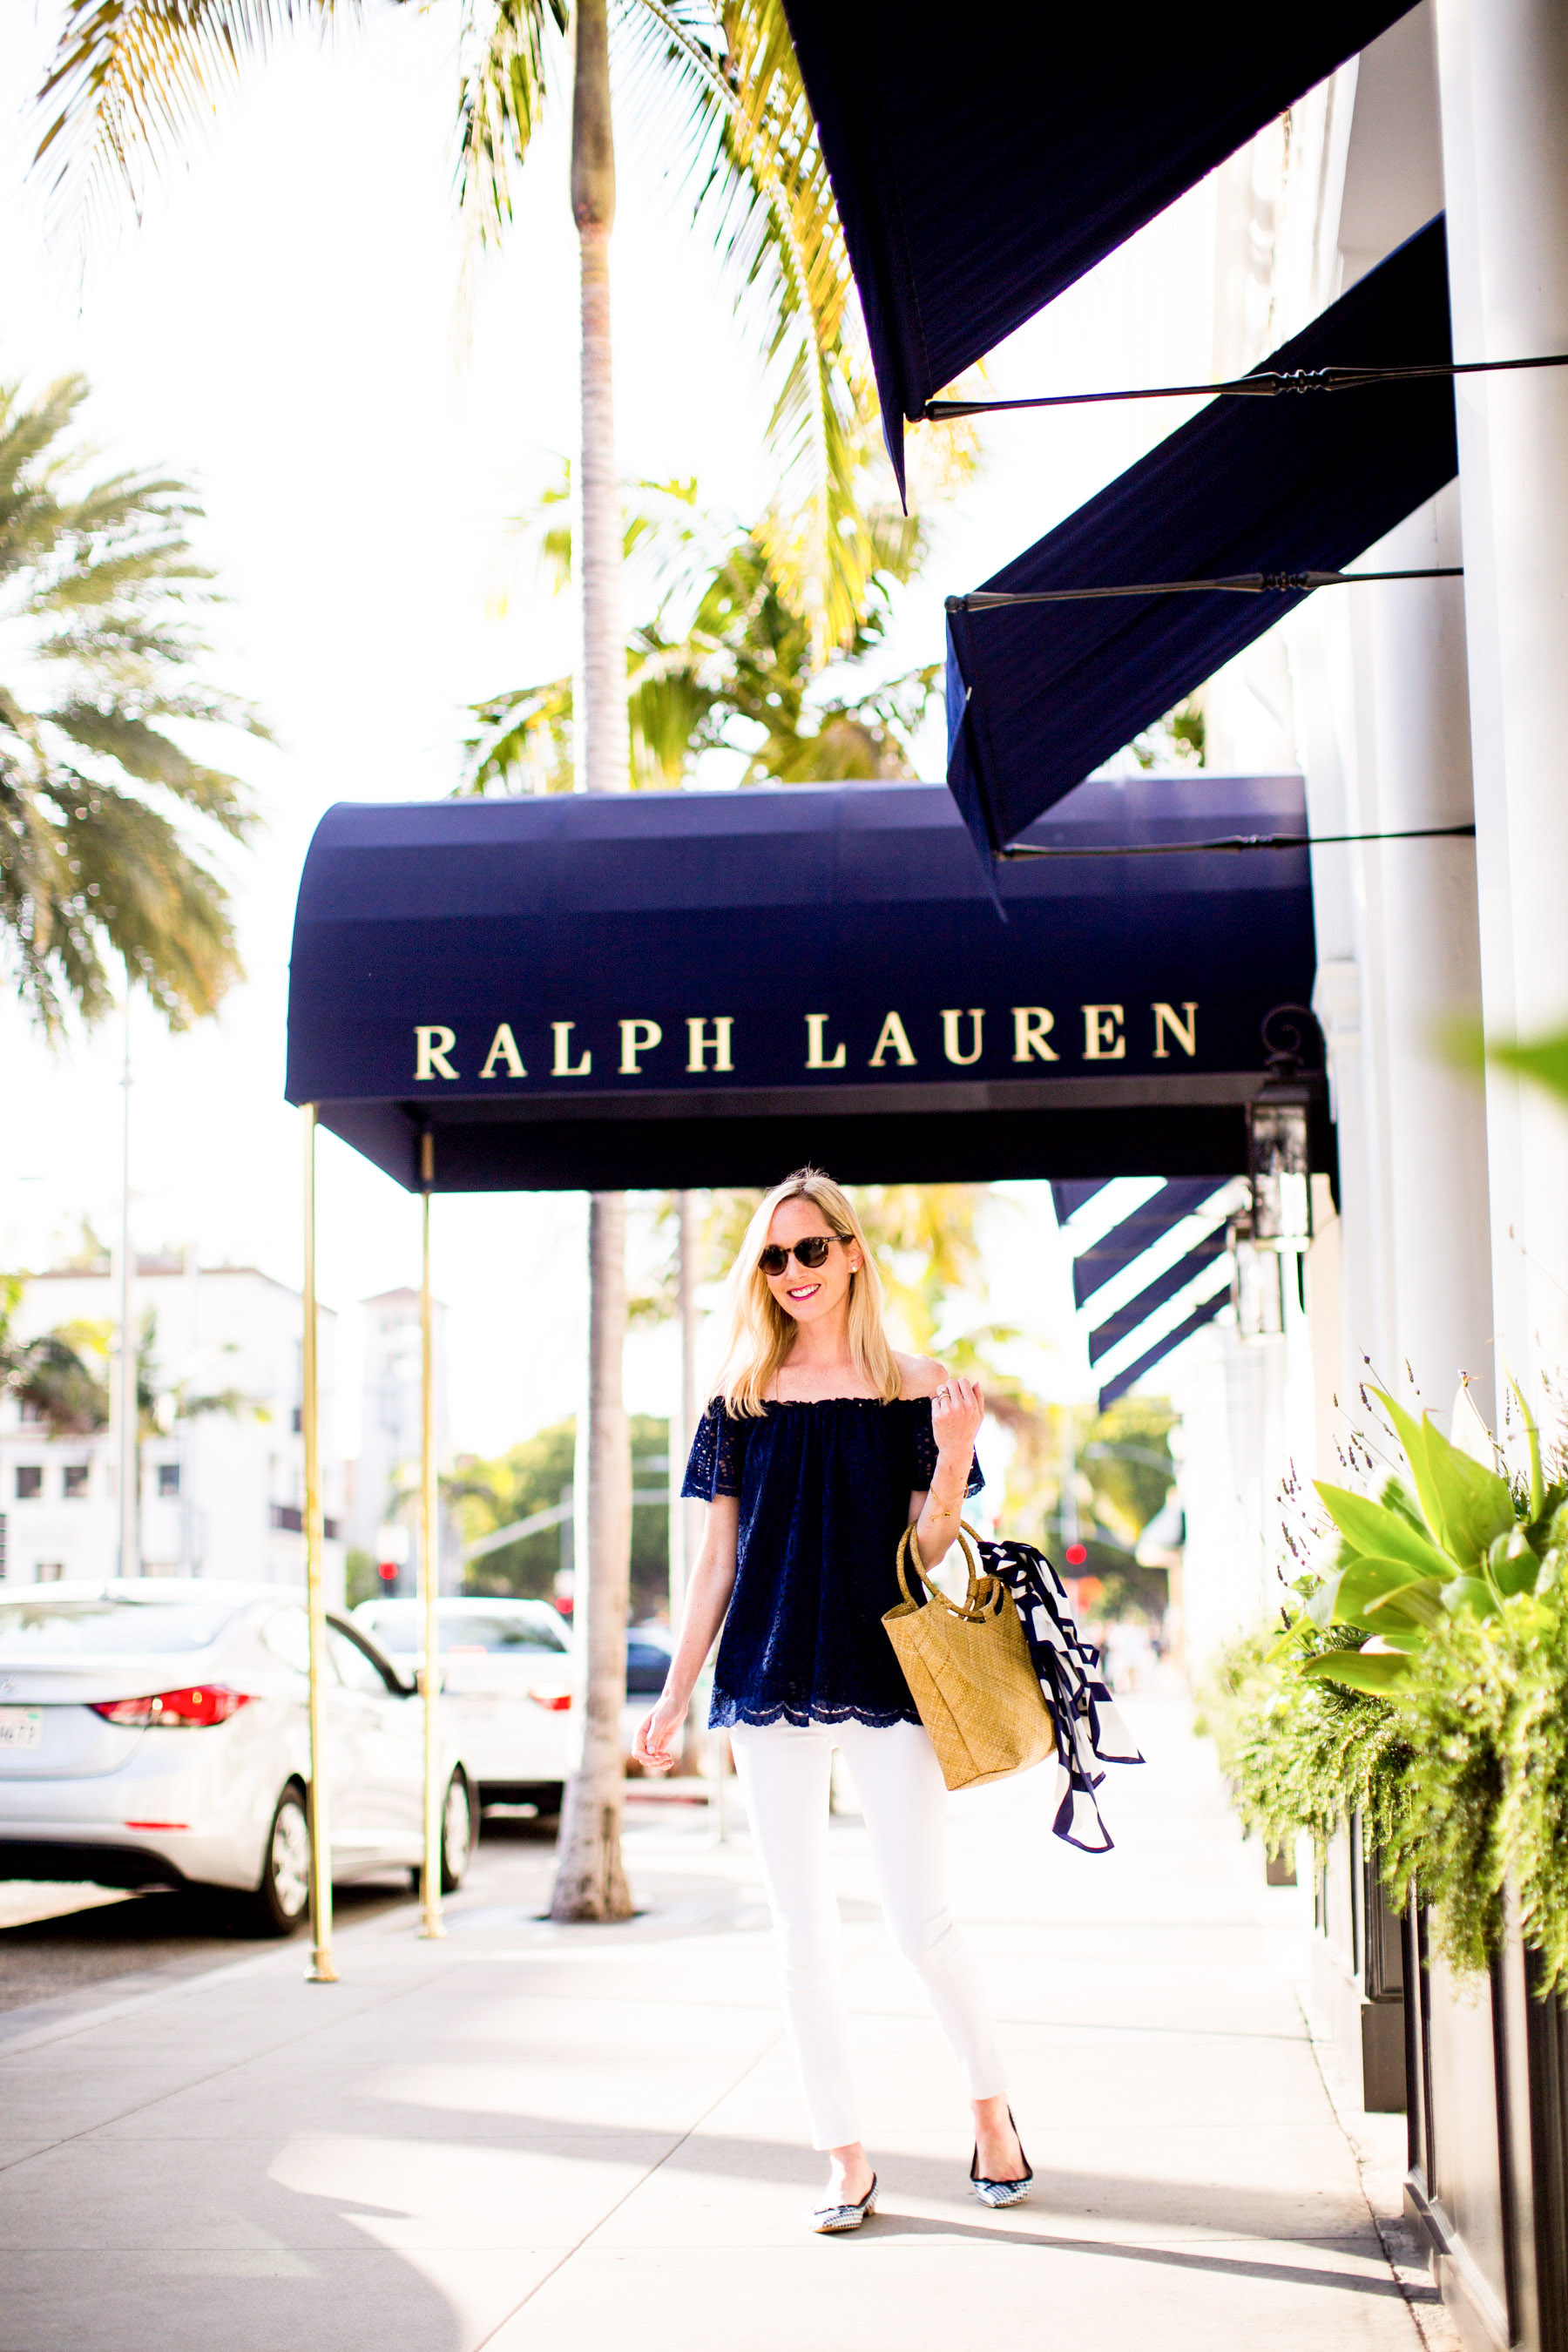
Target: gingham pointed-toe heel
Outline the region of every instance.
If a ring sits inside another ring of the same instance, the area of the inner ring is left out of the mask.
[[[1019,2137],[1020,2157],[1025,2168],[1022,2177],[1009,2180],[994,2180],[978,2176],[978,2151],[977,2145],[972,2160],[970,2179],[981,2201],[989,2207],[998,2209],[1014,2205],[1027,2198],[1033,2186],[1033,2173]],[[1009,2108],[1009,2119],[1017,2137],[1016,2126]]]
[[[829,2205],[816,2209],[812,2214],[810,2226],[816,2232],[824,2234],[846,2232],[858,2230],[874,2211],[878,2188],[877,2177],[874,2173],[871,2184],[864,2199],[858,2202]]]

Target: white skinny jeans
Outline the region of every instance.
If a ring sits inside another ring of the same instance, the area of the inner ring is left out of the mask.
[[[805,2090],[814,2147],[825,2150],[861,2138],[848,2046],[847,2016],[840,1970],[840,1916],[833,1883],[828,1834],[831,1749],[842,1750],[860,1801],[886,1920],[896,1947],[920,1977],[935,2017],[959,2062],[972,2100],[1001,2095],[1007,2086],[991,2016],[976,1970],[950,1916],[945,1888],[945,1787],[929,1737],[918,1724],[874,1727],[854,1721],[795,1727],[783,1720],[768,1726],[736,1724],[730,1735],[776,1932],[784,2013]]]

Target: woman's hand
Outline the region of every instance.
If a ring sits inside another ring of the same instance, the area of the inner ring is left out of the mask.
[[[678,1759],[670,1742],[679,1736],[686,1719],[687,1706],[676,1703],[668,1694],[661,1696],[655,1707],[638,1727],[632,1748],[633,1758],[645,1772],[657,1774],[670,1770]]]
[[[950,1374],[931,1397],[932,1429],[940,1457],[962,1459],[966,1477],[974,1444],[984,1416],[984,1398],[978,1382],[973,1380]]]

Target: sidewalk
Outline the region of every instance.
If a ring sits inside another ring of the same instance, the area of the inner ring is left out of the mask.
[[[1106,1792],[1116,1854],[1081,1857],[1047,1835],[1044,1775],[953,1800],[955,1902],[986,1964],[1016,2070],[1015,2104],[1037,2177],[1031,2203],[992,2215],[965,2194],[966,2117],[950,2059],[881,1931],[858,1822],[837,1829],[868,2126],[884,2208],[856,2238],[816,2240],[801,2225],[818,2181],[775,2009],[765,1917],[746,1837],[716,1849],[696,1809],[637,1807],[627,1858],[645,1916],[623,1929],[558,1929],[540,1921],[551,1862],[542,1846],[488,1845],[439,1944],[416,1941],[410,1905],[345,1935],[337,1988],[306,1986],[300,1944],[149,1990],[102,1987],[0,2020],[0,2352],[685,2352],[710,2341],[749,2352],[926,2352],[1043,2341],[1075,2351],[1412,2352],[1450,2341],[1428,2287],[1394,2274],[1285,1973],[1300,1949],[1304,1895],[1265,1889],[1258,1849],[1241,1847],[1205,1747],[1189,1739],[1173,1699],[1129,1706],[1152,1767],[1113,1773]],[[1385,2187],[1396,2176],[1397,2118],[1366,2125]]]

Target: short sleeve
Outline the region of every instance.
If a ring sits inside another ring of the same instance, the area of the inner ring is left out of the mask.
[[[938,1448],[932,1429],[930,1399],[916,1400],[914,1421],[914,1474],[912,1479],[912,1492],[929,1491],[938,1463]],[[965,1490],[966,1496],[981,1492],[984,1482],[976,1454],[973,1458]]]
[[[739,1495],[743,1454],[743,1425],[730,1415],[721,1398],[714,1398],[702,1417],[693,1443],[681,1490],[683,1497],[710,1501],[721,1495]]]

